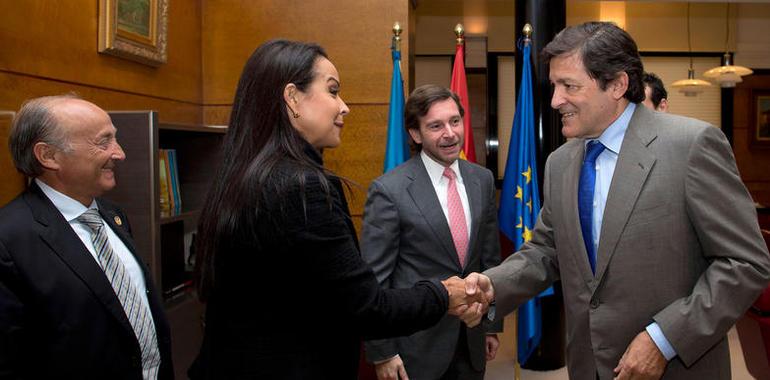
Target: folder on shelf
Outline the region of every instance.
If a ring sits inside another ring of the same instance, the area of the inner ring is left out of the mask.
[[[174,214],[180,214],[182,209],[180,190],[179,181],[179,172],[178,170],[176,150],[174,149],[168,149],[167,152],[168,159],[170,178],[169,176],[170,182],[171,196],[170,198],[172,201]]]
[[[168,158],[166,151],[162,149],[158,153],[159,171],[159,188],[160,208],[161,214],[170,215],[172,210],[170,198],[169,199],[168,185],[169,181],[167,176]]]

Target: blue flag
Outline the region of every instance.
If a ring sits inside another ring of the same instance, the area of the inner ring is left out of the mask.
[[[530,45],[525,43],[523,49],[521,82],[518,95],[501,195],[499,209],[499,227],[504,239],[509,239],[512,247],[517,250],[524,243],[530,241],[540,208],[534,134],[535,124],[530,57]],[[542,326],[540,301],[538,296],[518,308],[518,362],[524,365],[540,342]],[[554,291],[550,288],[540,295],[551,295]],[[506,246],[505,241],[501,246]]]
[[[388,121],[388,132],[386,149],[384,163],[384,172],[387,172],[409,159],[410,152],[407,142],[407,136],[404,127],[404,103],[403,82],[400,67],[401,52],[397,50],[392,49],[393,71],[391,86],[390,101]]]

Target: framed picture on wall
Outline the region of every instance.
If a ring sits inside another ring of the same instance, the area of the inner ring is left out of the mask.
[[[98,52],[108,54],[150,65],[157,66],[166,62],[168,0],[99,0]]]
[[[770,90],[754,90],[751,97],[752,101],[752,118],[749,126],[750,142],[752,146],[770,148]]]

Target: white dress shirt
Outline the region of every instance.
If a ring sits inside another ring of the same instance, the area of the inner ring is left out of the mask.
[[[443,212],[446,218],[448,226],[452,226],[449,218],[447,197],[449,180],[444,175],[445,166],[437,162],[429,156],[422,150],[421,157],[436,193]],[[456,160],[449,166],[456,173],[456,186],[461,199],[467,227],[468,238],[470,237],[471,227],[471,217],[468,198],[461,173],[460,173],[458,160]]]
[[[99,266],[99,261],[91,239],[91,231],[76,219],[88,209],[99,209],[95,199],[88,208],[76,200],[52,188],[39,179],[34,179],[37,184],[58,210],[62,214],[96,262]],[[147,299],[145,282],[143,273],[137,261],[127,247],[107,223],[102,220],[108,237],[109,244],[113,251],[121,261],[137,290],[138,294],[142,295],[140,298],[145,305],[149,310],[149,304]]]

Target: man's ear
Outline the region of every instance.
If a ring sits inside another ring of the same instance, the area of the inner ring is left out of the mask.
[[[422,143],[421,138],[421,136],[418,129],[410,128],[409,127],[408,131],[411,137],[416,144],[420,144]]]
[[[656,109],[657,111],[662,112],[667,112],[668,107],[668,103],[666,98],[663,98],[659,103],[658,107]]]
[[[627,73],[623,71],[618,74],[615,79],[614,79],[609,83],[608,88],[612,93],[613,97],[617,100],[623,98],[628,89],[629,78]]]
[[[33,152],[35,157],[42,166],[47,169],[52,170],[58,170],[60,166],[56,156],[58,149],[51,145],[43,142],[37,142],[33,148]]]

